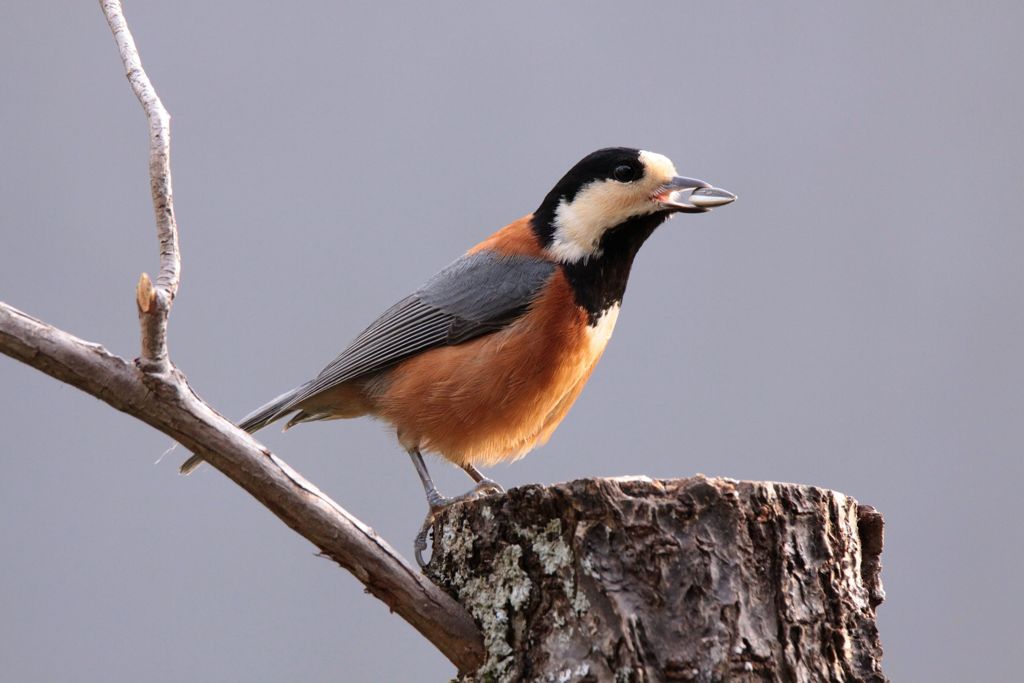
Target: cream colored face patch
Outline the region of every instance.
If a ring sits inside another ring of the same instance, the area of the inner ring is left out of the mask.
[[[662,185],[670,181],[678,175],[675,166],[666,156],[652,152],[646,151],[640,151],[639,158],[646,168],[645,177],[649,174],[656,185]]]
[[[563,199],[557,207],[554,221],[556,229],[548,251],[556,259],[563,262],[585,261],[599,255],[601,239],[605,232],[632,217],[656,212],[662,208],[655,198],[658,190],[676,175],[675,167],[667,157],[651,152],[641,151],[638,158],[644,167],[644,176],[634,181],[625,183],[610,179],[597,180],[583,187],[570,203]]]

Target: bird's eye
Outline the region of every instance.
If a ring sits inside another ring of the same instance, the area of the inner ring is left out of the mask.
[[[629,182],[635,179],[636,175],[636,172],[634,168],[628,165],[620,165],[614,169],[613,174],[614,179],[620,182]]]

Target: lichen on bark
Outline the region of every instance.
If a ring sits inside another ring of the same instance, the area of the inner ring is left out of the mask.
[[[878,577],[882,525],[880,514],[841,494],[808,486],[698,478],[654,481],[644,478],[582,480],[548,487],[530,486],[455,506],[439,519],[434,529],[438,542],[429,569],[433,578],[468,608],[484,632],[488,661],[463,681],[818,681],[884,681],[874,610],[883,595]]]

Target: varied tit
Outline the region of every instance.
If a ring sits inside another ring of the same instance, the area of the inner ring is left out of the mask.
[[[369,415],[392,425],[403,448],[409,453],[425,490],[430,511],[415,542],[416,560],[422,565],[427,531],[438,512],[456,500],[503,489],[476,468],[518,458],[547,441],[568,412],[600,358],[614,328],[632,264],[638,249],[659,225],[676,213],[700,213],[733,201],[736,197],[703,181],[679,176],[671,160],[659,154],[628,148],[606,148],[587,155],[559,180],[535,211],[494,233],[382,314],[313,379],[277,397],[243,419],[238,426],[251,433],[287,416],[286,429],[300,423]],[[433,483],[420,453],[433,452],[461,467],[478,483],[470,493],[452,499],[441,495]],[[187,474],[203,461],[195,455],[180,468]]]

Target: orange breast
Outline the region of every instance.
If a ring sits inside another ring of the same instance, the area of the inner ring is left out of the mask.
[[[458,464],[488,464],[519,457],[547,439],[567,413],[604,349],[606,339],[587,328],[587,315],[576,305],[568,283],[559,271],[528,313],[506,329],[459,345],[434,349],[396,365],[376,401],[376,415],[394,424],[403,446],[434,452]]]

